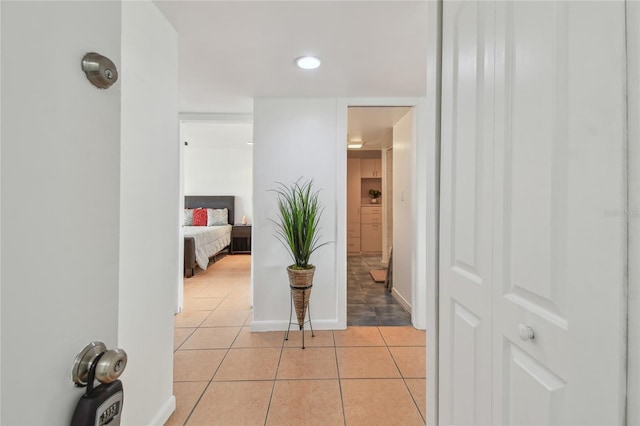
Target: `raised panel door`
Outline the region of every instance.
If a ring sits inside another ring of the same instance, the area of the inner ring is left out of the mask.
[[[492,315],[491,222],[492,200],[491,188],[492,166],[493,52],[492,32],[494,7],[492,3],[480,1],[445,1],[443,5],[442,109],[442,146],[440,256],[439,424],[491,424]]]
[[[442,142],[440,267],[439,424],[624,424],[625,391],[625,300],[626,219],[623,213],[626,203],[625,148],[625,11],[624,2],[517,2],[449,1],[443,3]]]
[[[530,2],[497,2],[496,13],[496,37],[493,254],[494,284],[493,353],[494,357],[493,424],[619,424],[623,423],[624,377],[624,228],[620,221],[606,216],[607,206],[625,206],[624,180],[625,64],[620,58],[624,47],[624,2]]]

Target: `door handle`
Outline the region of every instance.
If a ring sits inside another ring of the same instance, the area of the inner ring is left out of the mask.
[[[524,341],[530,340],[534,340],[535,336],[535,333],[533,328],[529,325],[523,324],[519,324],[518,327],[518,334],[520,338]]]

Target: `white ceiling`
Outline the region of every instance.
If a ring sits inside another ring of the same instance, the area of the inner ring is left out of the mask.
[[[252,113],[252,97],[271,96],[285,97],[312,96],[351,97],[412,97],[425,95],[426,67],[426,1],[302,1],[175,1],[155,0],[156,5],[177,30],[179,38],[179,108],[180,112],[215,113]],[[319,70],[303,71],[294,66],[294,58],[308,54],[317,55],[323,61]]]
[[[356,140],[360,139],[364,143],[361,150],[379,150],[389,148],[392,144],[392,128],[410,109],[410,107],[350,107],[348,110],[348,140]]]

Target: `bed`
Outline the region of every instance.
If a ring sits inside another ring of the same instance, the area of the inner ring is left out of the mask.
[[[212,209],[228,209],[228,215],[227,224],[216,226],[183,226],[184,236],[184,273],[186,277],[194,276],[196,265],[205,271],[211,258],[216,259],[217,255],[223,251],[228,249],[231,241],[231,231],[234,220],[234,208],[235,196],[185,196],[185,209],[195,209],[199,208]]]

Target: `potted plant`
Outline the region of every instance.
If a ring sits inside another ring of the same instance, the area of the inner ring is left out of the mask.
[[[319,243],[319,222],[324,209],[320,204],[318,198],[319,191],[313,191],[313,179],[301,182],[301,178],[289,186],[279,182],[276,188],[271,191],[276,192],[279,217],[278,220],[272,220],[277,226],[276,236],[285,247],[290,255],[294,263],[287,268],[293,300],[299,327],[302,331],[307,309],[315,270],[315,266],[309,263],[312,253],[329,242]]]
[[[381,191],[374,189],[370,189],[368,193],[370,198],[371,198],[371,203],[378,203],[378,199],[381,195]]]

